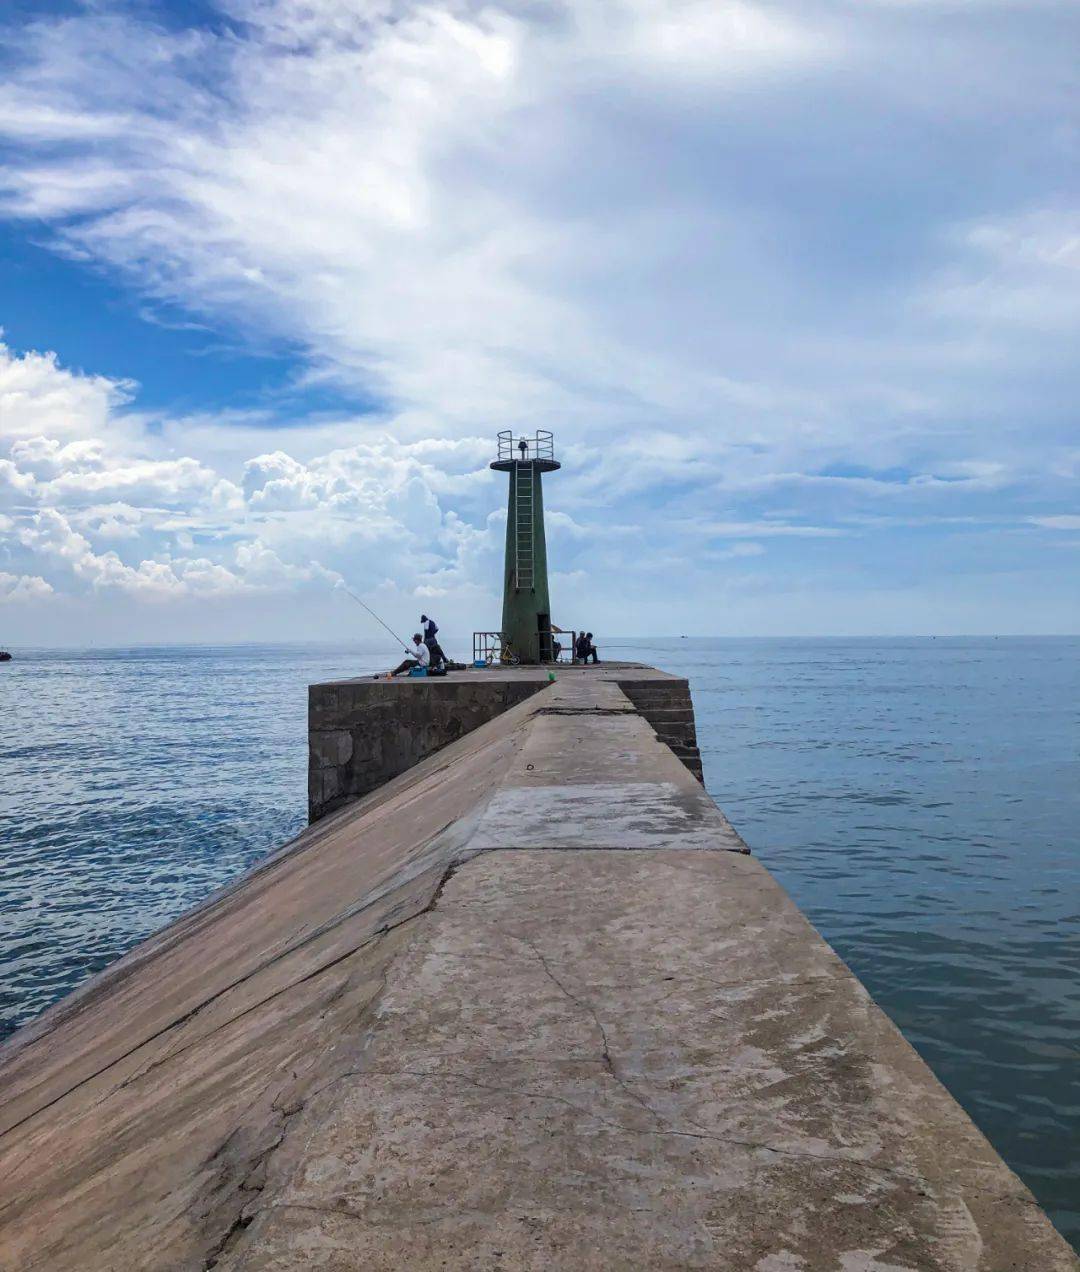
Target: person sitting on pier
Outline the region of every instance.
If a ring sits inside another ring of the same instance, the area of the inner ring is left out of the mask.
[[[431,666],[436,667],[443,665],[447,662],[446,656],[437,640],[438,626],[434,619],[422,613],[421,620],[423,627],[423,639],[430,655]]]
[[[593,663],[598,663],[598,654],[592,643],[592,633],[581,632],[577,638],[574,649],[576,660],[587,664],[591,656]]]
[[[405,658],[390,674],[394,676],[410,671],[417,667],[426,668],[430,665],[431,657],[429,650],[424,642],[420,633],[414,633],[413,640],[415,651],[415,656]]]

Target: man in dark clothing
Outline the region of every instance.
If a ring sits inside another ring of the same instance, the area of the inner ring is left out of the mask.
[[[421,619],[424,642],[428,649],[432,667],[439,667],[447,661],[445,654],[437,640],[438,626],[434,619],[422,614]]]
[[[582,632],[578,637],[575,643],[575,657],[582,662],[587,663],[591,657],[594,663],[598,662],[597,652],[592,643],[592,633]]]

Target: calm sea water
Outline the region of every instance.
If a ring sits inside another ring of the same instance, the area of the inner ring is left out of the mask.
[[[774,872],[1074,1242],[1080,1248],[1080,639],[825,640],[620,640],[603,642],[601,653],[641,659],[691,678],[708,787],[763,862]],[[396,657],[389,649],[279,646],[23,652],[0,670],[0,1037],[302,828],[306,803],[306,687],[308,682],[377,669]]]

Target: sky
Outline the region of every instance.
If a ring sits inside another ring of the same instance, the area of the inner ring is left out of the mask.
[[[403,630],[425,609],[457,636],[498,625],[507,478],[488,469],[499,429],[552,429],[563,469],[545,480],[554,622],[608,633],[755,636],[1080,633],[1080,9],[1070,0],[433,0],[7,0],[0,36],[0,645],[332,639],[378,635],[342,583]]]

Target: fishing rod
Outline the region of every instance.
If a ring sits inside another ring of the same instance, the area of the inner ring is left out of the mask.
[[[354,593],[339,579],[335,585],[335,587],[347,593],[350,597],[364,608],[409,654],[413,652],[410,648],[361,598]]]

